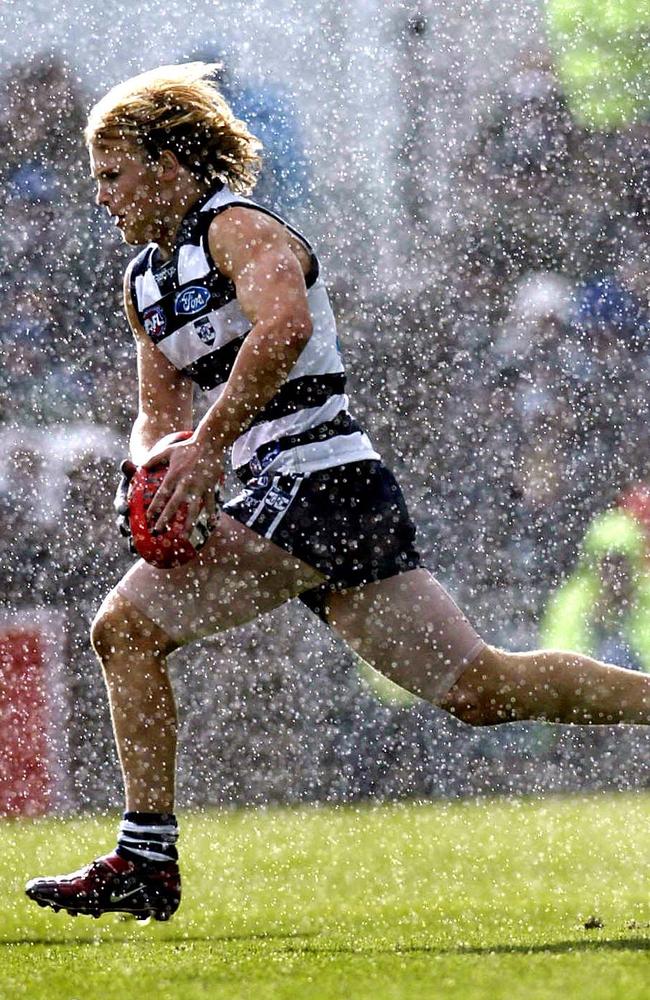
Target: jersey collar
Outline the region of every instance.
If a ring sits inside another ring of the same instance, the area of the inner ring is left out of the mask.
[[[203,197],[194,202],[182,219],[175,238],[173,250],[177,250],[181,245],[188,241],[188,237],[192,234],[197,224],[201,210],[206,203],[219,191],[224,187],[223,181],[217,179]]]

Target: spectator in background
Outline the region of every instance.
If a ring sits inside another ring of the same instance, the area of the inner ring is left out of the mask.
[[[81,146],[80,139],[84,117],[84,101],[74,76],[62,56],[52,52],[44,52],[29,60],[20,62],[10,68],[0,84],[0,139],[4,155],[0,169],[3,179],[27,163],[37,164],[46,169],[53,168],[59,173],[63,187],[76,180],[74,170]]]
[[[571,158],[573,138],[576,128],[550,62],[540,53],[524,54],[519,66],[499,98],[497,111],[490,131],[493,145],[493,166],[500,176],[513,179],[537,178],[540,182],[554,172],[563,172]]]
[[[608,510],[593,521],[583,541],[582,552],[576,569],[550,600],[541,625],[541,643],[544,648],[563,648],[605,659],[622,667],[650,672],[650,572],[646,560],[646,544],[643,530],[631,514],[623,510]]]
[[[617,344],[631,352],[641,351],[647,346],[650,335],[650,314],[648,299],[649,294],[650,262],[646,235],[640,226],[629,224],[616,240],[617,251],[608,262],[609,266],[589,276],[578,288],[576,298],[575,325],[585,331],[590,340],[606,345]]]
[[[569,384],[573,362],[568,346],[572,343],[569,324],[572,289],[571,282],[563,275],[549,271],[531,271],[522,276],[513,289],[511,307],[504,321],[496,332],[493,347],[494,360],[500,365],[502,377],[507,376],[513,385],[512,423],[519,431],[519,444],[516,465],[518,469],[517,481],[524,504],[529,513],[545,509],[560,496],[563,488],[563,459],[575,442],[575,419],[571,407]],[[495,437],[503,436],[503,429],[495,427]],[[535,440],[537,445],[532,450],[527,442]]]
[[[306,201],[308,193],[307,163],[295,110],[292,106],[288,94],[280,88],[267,85],[263,87],[250,86],[233,89],[231,95],[237,115],[248,123],[262,143],[267,154],[256,189],[256,197],[280,213],[293,212]],[[227,100],[229,95],[227,88],[225,94]]]
[[[96,419],[114,422],[123,414],[126,388],[120,374],[126,348],[119,336],[97,348],[102,322],[93,302],[118,300],[114,290],[122,265],[115,239],[97,258],[97,225],[88,204],[90,190],[85,174],[86,153],[81,135],[85,101],[74,75],[62,56],[46,52],[8,68],[0,79],[0,143],[4,152],[0,165],[0,222],[4,236],[0,246],[0,281],[5,307],[0,324],[0,421],[7,423],[41,425],[62,421]],[[87,296],[78,295],[81,284],[92,290]]]

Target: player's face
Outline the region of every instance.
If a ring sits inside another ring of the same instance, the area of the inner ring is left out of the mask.
[[[137,245],[157,240],[162,212],[157,171],[152,163],[146,160],[141,149],[125,140],[121,140],[100,145],[93,144],[90,150],[91,172],[97,183],[96,203],[105,207],[119,229],[126,243]]]

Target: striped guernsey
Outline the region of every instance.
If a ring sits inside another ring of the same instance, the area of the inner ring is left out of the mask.
[[[321,469],[378,457],[365,433],[349,415],[344,370],[338,346],[335,321],[317,259],[306,239],[281,219],[249,199],[234,194],[221,182],[202,205],[193,207],[181,223],[171,258],[163,261],[156,243],[146,246],[130,265],[131,298],[145,332],[170,362],[206,392],[211,403],[221,395],[241,346],[252,325],[240,309],[233,282],[222,274],[212,261],[208,246],[208,230],[213,218],[230,206],[247,207],[276,218],[306,246],[312,261],[306,280],[313,332],[284,384],[233,445],[232,460],[236,472],[244,482],[265,473],[293,472],[305,474]]]

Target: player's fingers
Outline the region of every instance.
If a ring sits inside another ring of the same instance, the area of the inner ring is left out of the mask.
[[[164,530],[173,519],[178,509],[186,498],[182,489],[177,487],[171,495],[160,512],[153,526],[153,532],[160,532]]]
[[[195,498],[188,498],[187,511],[184,530],[186,535],[189,536],[199,515],[201,507],[201,500],[200,496]]]
[[[222,472],[217,482],[214,492],[214,498],[218,513],[223,505],[224,500],[225,474]]]
[[[150,524],[154,522],[161,514],[166,507],[170,499],[174,494],[178,486],[174,478],[167,474],[164,478],[158,488],[148,508],[147,517]]]
[[[204,499],[206,510],[211,523],[215,521],[217,514],[216,507],[215,492],[213,488],[209,488],[206,492]]]

